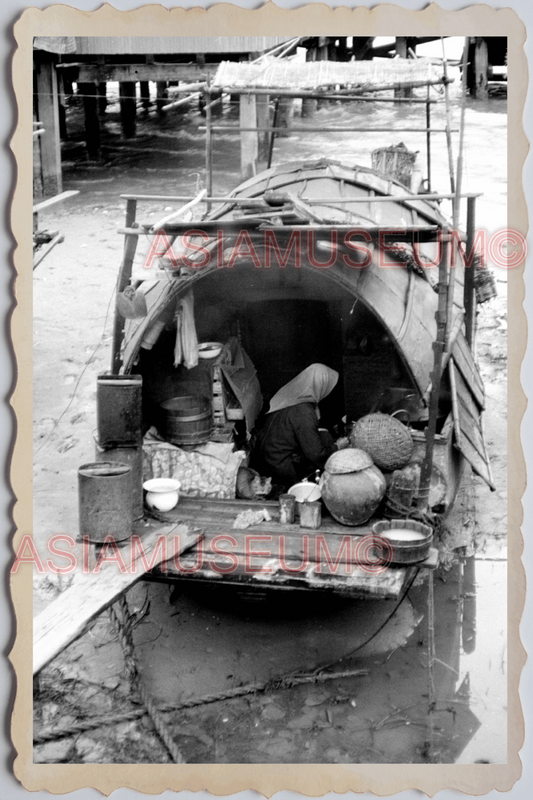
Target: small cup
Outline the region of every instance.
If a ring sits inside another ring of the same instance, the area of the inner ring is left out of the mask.
[[[295,516],[295,497],[291,494],[281,494],[279,498],[280,524],[293,524]]]
[[[321,522],[321,502],[309,502],[307,501],[300,504],[300,527],[311,529],[319,529]]]

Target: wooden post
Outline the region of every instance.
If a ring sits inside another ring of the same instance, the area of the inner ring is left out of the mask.
[[[395,45],[396,55],[403,59],[407,59],[407,37],[396,37],[395,41]]]
[[[118,278],[116,290],[117,295],[123,291],[129,285],[132,273],[132,267],[139,237],[135,234],[125,235],[123,259]],[[118,374],[122,363],[121,354],[121,347],[122,339],[125,323],[124,317],[118,312],[118,308],[115,306],[111,369],[112,374]],[[126,229],[131,229],[135,224],[137,204],[137,200],[133,199],[127,199],[125,225]]]
[[[241,176],[244,181],[256,174],[256,166],[258,155],[258,136],[256,131],[241,131]],[[251,94],[249,95],[240,95],[240,127],[245,128],[257,128],[256,96]]]
[[[429,497],[433,460],[434,440],[435,440],[442,375],[442,359],[446,345],[447,323],[449,260],[450,237],[447,230],[442,230],[442,248],[439,266],[439,286],[438,309],[436,314],[437,332],[436,340],[433,345],[434,353],[434,368],[430,378],[432,386],[428,413],[429,417],[426,432],[426,449],[425,456],[421,469],[418,504],[419,510],[428,511]]]
[[[78,91],[82,95],[85,118],[85,135],[88,157],[95,160],[99,159],[100,155],[100,132],[98,110],[98,100],[97,88],[94,83],[83,83],[78,85]]]
[[[211,98],[212,108],[212,115],[217,117],[221,115],[223,110],[223,99],[222,101],[223,94],[221,89],[213,89],[210,94]]]
[[[107,82],[98,82],[98,112],[101,117],[105,114],[108,102],[107,101]]]
[[[33,137],[33,194],[34,198],[40,198],[43,194],[42,171],[41,162],[40,137]],[[34,215],[34,223],[36,220],[36,215]],[[34,232],[37,230],[34,224]]]
[[[426,135],[426,144],[427,166],[427,191],[431,192],[431,119],[431,112],[430,93],[430,88],[428,85],[427,90],[426,117],[426,126],[427,130]]]
[[[266,129],[258,133],[258,159],[266,163],[268,159],[270,139],[269,133],[267,129],[270,123],[270,116],[269,95],[256,95],[257,126],[260,128]]]
[[[274,146],[275,136],[275,131],[277,127],[277,123],[279,112],[280,97],[278,96],[276,99],[275,105],[274,116],[272,126],[273,130],[270,136],[269,149],[267,167],[267,169],[270,169],[272,162]]]
[[[157,94],[156,103],[158,115],[161,117],[163,117],[165,113],[163,110],[163,106],[167,103],[167,81],[157,81],[156,84],[157,90]]]
[[[120,82],[119,86],[120,96],[120,106],[121,120],[123,133],[125,138],[134,138],[136,130],[136,83],[128,81],[126,82]]]
[[[59,123],[59,127],[60,139],[64,140],[68,138],[66,122],[65,94],[63,80],[63,73],[61,72],[57,74],[58,90],[58,101]]]
[[[286,96],[281,96],[280,99],[277,127],[290,129],[292,126],[292,122],[294,114],[294,99]],[[278,137],[282,137],[290,135],[278,132]]]
[[[213,169],[212,165],[213,151],[212,128],[211,124],[212,120],[211,93],[208,79],[205,91],[206,121],[206,149],[205,153],[206,163],[206,181],[205,183],[208,197],[212,197],[212,181]],[[211,209],[211,203],[207,202],[207,209],[208,213]]]
[[[403,59],[408,59],[408,37],[396,37],[396,55]],[[395,97],[402,98],[406,98],[412,96],[412,89],[408,88],[404,88],[400,89],[395,89]]]
[[[476,37],[475,41],[474,62],[474,70],[475,74],[474,87],[474,94],[477,99],[486,99],[488,95],[488,44],[485,37]]]
[[[38,58],[37,69],[38,116],[45,133],[40,138],[41,164],[43,189],[44,195],[54,195],[62,192],[62,185],[58,91],[55,66],[55,56],[49,53],[41,52]]]
[[[474,340],[475,332],[476,298],[474,285],[475,269],[475,265],[473,260],[469,267],[465,263],[464,289],[465,324],[466,330],[466,339],[471,348]],[[466,253],[468,258],[472,261],[475,236],[475,217],[476,197],[469,197],[467,200],[467,224]]]
[[[302,103],[302,118],[309,118],[313,117],[316,111],[317,107],[317,100],[312,99],[308,98],[303,98]],[[312,62],[316,61],[317,52],[317,48],[313,47],[307,51],[307,61]]]
[[[142,102],[143,111],[148,112],[150,105],[150,90],[148,81],[140,81],[140,94]]]
[[[328,41],[327,37],[319,37],[318,43],[318,47],[317,60],[324,61],[328,60]]]

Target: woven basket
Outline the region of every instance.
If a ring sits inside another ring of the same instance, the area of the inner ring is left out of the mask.
[[[393,177],[406,186],[410,188],[412,170],[418,151],[414,152],[409,151],[402,142],[399,145],[377,149],[372,152],[372,168],[386,176]]]
[[[366,452],[360,449],[351,448],[347,448],[336,452],[331,455],[325,465],[325,469],[332,474],[343,474],[361,471],[373,465],[372,457]]]
[[[374,413],[363,417],[355,423],[350,434],[350,443],[352,447],[364,450],[371,456],[376,466],[384,470],[390,471],[404,467],[409,462],[414,446],[410,432],[400,421],[391,416],[380,413]]]

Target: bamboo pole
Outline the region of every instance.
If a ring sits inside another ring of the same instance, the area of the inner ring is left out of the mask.
[[[161,107],[161,111],[167,111],[181,106],[189,103],[198,99],[201,95],[200,91],[195,93],[191,94],[186,97],[179,100],[167,104]]]
[[[420,201],[433,200],[453,199],[458,195],[433,193],[419,196],[412,194],[371,196],[347,198],[335,198],[334,205],[350,203],[369,203],[399,201],[411,201],[419,203]],[[145,195],[128,193],[120,195],[121,199],[134,199],[144,201],[190,201],[195,199],[195,195]],[[203,200],[220,203],[249,204],[256,202],[262,202],[260,197],[241,197],[228,195],[219,197],[207,196]],[[310,205],[321,205],[325,203],[332,203],[332,197],[315,198],[302,198]],[[463,193],[461,198],[478,198],[482,193]]]
[[[439,265],[439,284],[438,307],[436,314],[437,331],[436,340],[433,345],[434,351],[434,367],[431,377],[432,385],[428,412],[429,416],[426,432],[426,451],[421,470],[418,505],[419,509],[425,512],[429,511],[429,498],[433,461],[433,457],[442,375],[442,361],[446,343],[447,327],[447,313],[450,236],[448,230],[443,230],[441,259]]]
[[[467,58],[469,39],[465,36],[465,46],[463,58],[462,93],[459,148],[456,175],[456,196],[453,202],[453,228],[456,232],[459,227],[461,190],[462,186],[463,162],[464,136],[465,120],[466,98],[466,84]],[[451,270],[449,282],[447,305],[448,329],[450,329],[452,322],[456,268]]]
[[[427,161],[427,187],[429,191],[431,187],[431,105],[429,99],[429,94],[430,88],[428,85],[427,90],[426,115],[426,126],[427,130],[426,135]]]
[[[363,133],[388,132],[400,133],[409,132],[428,133],[428,127],[416,128],[405,127],[401,128],[388,126],[371,128],[367,127],[338,127],[332,128],[316,127],[312,126],[299,128],[290,126],[290,133],[350,133],[354,132]],[[287,132],[287,127],[260,127],[228,126],[212,126],[213,132],[240,133],[247,132],[264,131]],[[430,132],[437,133],[446,133],[446,128],[433,128]],[[200,126],[198,130],[205,130],[205,126]]]
[[[134,234],[125,236],[123,260],[121,266],[117,282],[116,291],[116,295],[120,294],[128,285],[131,278],[133,261],[135,254],[138,241],[138,236]],[[125,320],[115,307],[112,350],[111,369],[111,374],[118,374],[122,363],[121,356],[121,342],[125,324]],[[137,204],[137,199],[128,199],[127,203],[125,220],[127,229],[132,229],[135,223]]]
[[[177,219],[186,212],[194,207],[203,200],[207,193],[207,189],[202,189],[194,199],[179,209],[163,218],[157,223],[153,225],[149,232],[150,234],[155,233],[169,223]]]
[[[205,91],[206,107],[205,111],[206,115],[206,138],[205,151],[206,173],[206,191],[208,196],[212,196],[212,170],[213,148],[213,143],[212,139],[213,135],[213,129],[211,124],[212,112],[211,102],[210,81],[208,77]],[[207,201],[207,211],[211,211],[211,205],[210,201]]]
[[[451,114],[449,96],[448,85],[446,82],[445,87],[446,126],[446,132],[448,155],[450,182],[451,193],[455,193],[455,181],[453,159],[453,155],[451,135]],[[441,37],[443,56],[443,68],[444,76],[447,77],[447,61],[445,55],[444,37]]]
[[[269,150],[267,165],[267,169],[271,168],[274,147],[275,133],[277,126],[279,113],[280,99],[278,96],[276,100],[272,129],[272,132],[270,137]]]
[[[469,267],[465,262],[464,293],[465,321],[467,342],[472,347],[474,343],[475,335],[476,301],[474,282],[475,270],[473,262]],[[476,197],[468,197],[467,202],[467,224],[466,253],[471,257],[474,244],[475,236]]]
[[[266,87],[250,85],[245,87],[235,87],[229,86],[217,87],[230,94],[259,94],[264,93],[298,97],[307,97],[321,99],[327,99],[331,95],[331,99],[366,99],[362,97],[352,97],[353,89],[340,90],[334,94],[329,90],[320,90],[274,89],[270,87]],[[384,91],[391,91],[398,88],[406,89],[413,88],[422,88],[426,86],[442,85],[446,80],[443,78],[430,81],[415,81],[376,85],[364,84],[358,85],[354,91],[374,93]],[[401,102],[401,99],[389,98],[366,98],[367,101],[375,102],[377,100],[383,102]],[[412,100],[408,98],[405,102],[426,102],[425,98]],[[449,84],[454,80],[447,78]]]

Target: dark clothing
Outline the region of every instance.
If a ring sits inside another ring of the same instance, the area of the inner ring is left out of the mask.
[[[254,455],[254,464],[258,470],[272,477],[275,482],[290,486],[308,475],[315,469],[321,469],[330,455],[338,448],[333,444],[325,444],[318,429],[318,422],[314,403],[301,403],[269,414],[265,418],[264,423],[258,434]]]

